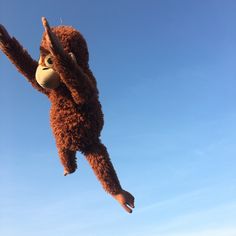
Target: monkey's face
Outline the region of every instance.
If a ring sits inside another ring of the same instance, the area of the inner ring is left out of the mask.
[[[77,64],[83,68],[88,68],[88,51],[86,42],[81,34],[70,26],[59,26],[57,27],[52,27],[51,29],[53,33],[57,36],[65,52],[68,53],[72,60]],[[44,32],[42,39],[40,47],[40,55],[39,64],[36,71],[36,80],[42,88],[55,89],[63,83],[60,79],[60,75],[52,68],[54,68],[53,64],[53,60],[49,52],[47,38]]]
[[[47,56],[41,55],[39,60],[39,64],[36,71],[36,80],[41,87],[50,89],[54,89],[60,86],[60,78],[59,74],[56,73],[52,67],[53,67],[53,62],[52,58],[50,54],[45,55]]]

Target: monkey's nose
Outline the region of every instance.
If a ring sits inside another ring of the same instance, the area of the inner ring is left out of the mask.
[[[45,67],[41,70],[48,70],[50,68],[47,67]]]

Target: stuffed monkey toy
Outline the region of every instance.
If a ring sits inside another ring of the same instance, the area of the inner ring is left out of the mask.
[[[56,143],[60,160],[64,168],[64,174],[65,176],[74,172],[77,168],[76,157],[76,152],[79,151],[84,154],[95,174],[105,190],[115,198],[123,207],[127,212],[131,213],[134,206],[134,197],[128,192],[122,189],[106,148],[101,142],[100,135],[103,125],[103,115],[99,99],[99,95],[95,78],[89,68],[89,56],[86,42],[81,33],[69,26],[64,26],[50,27],[46,19],[43,16],[42,20],[45,31],[43,35],[40,47],[40,57],[38,62],[32,59],[28,53],[14,37],[10,37],[3,25],[0,25],[0,48],[3,52],[16,67],[20,73],[24,75],[34,88],[48,97],[51,103],[50,116],[50,122]]]

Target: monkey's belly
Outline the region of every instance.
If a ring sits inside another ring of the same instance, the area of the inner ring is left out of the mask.
[[[51,109],[50,119],[51,123],[52,130],[56,140],[57,148],[64,148],[69,149],[74,151],[83,149],[92,144],[97,142],[100,135],[100,132],[102,128],[102,124],[99,123],[99,117],[96,116],[99,114],[94,113],[90,114],[86,113],[80,113],[75,110],[77,109],[62,110],[58,111],[57,109]]]

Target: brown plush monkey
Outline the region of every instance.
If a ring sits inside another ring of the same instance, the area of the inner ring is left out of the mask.
[[[134,197],[128,192],[122,189],[112,164],[105,146],[100,142],[100,135],[103,125],[103,115],[98,97],[98,92],[95,79],[89,68],[88,61],[88,51],[86,42],[82,35],[72,27],[66,26],[50,27],[46,19],[42,18],[43,25],[45,29],[40,47],[40,57],[39,62],[34,61],[27,52],[14,37],[10,37],[6,29],[0,24],[0,48],[15,66],[38,91],[46,95],[51,100],[50,120],[57,147],[61,162],[64,167],[64,175],[72,173],[76,170],[77,166],[76,161],[76,151],[82,152],[85,156],[102,185],[104,189],[114,197],[124,208],[127,212],[131,213],[134,206]]]

